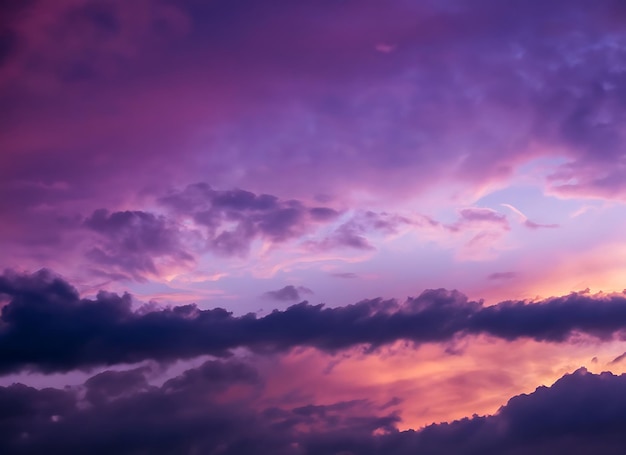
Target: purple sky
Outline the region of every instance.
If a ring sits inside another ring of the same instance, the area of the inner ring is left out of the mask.
[[[626,4],[619,0],[386,0],[27,0],[0,1],[0,429],[0,453],[187,453],[300,455],[577,453],[620,454],[626,451],[626,401],[626,290]]]

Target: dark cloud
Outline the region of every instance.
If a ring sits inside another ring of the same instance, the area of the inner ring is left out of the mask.
[[[0,420],[0,452],[8,454],[62,453],[124,454],[137,453],[163,454],[210,453],[216,450],[231,454],[250,453],[253,441],[259,444],[256,449],[271,453],[288,453],[273,451],[275,438],[285,444],[284,440],[266,421],[273,422],[277,419],[267,419],[233,400],[221,399],[220,394],[237,386],[251,387],[253,398],[261,382],[255,370],[247,365],[234,362],[209,362],[168,381],[161,387],[149,386],[143,374],[137,370],[126,372],[107,371],[89,379],[84,385],[84,400],[80,396],[80,390],[35,389],[20,385],[0,388],[0,404],[3,410]]]
[[[220,255],[244,255],[248,252],[251,242],[257,238],[262,238],[278,243],[299,237],[308,231],[313,224],[328,222],[340,215],[333,209],[325,207],[308,208],[298,200],[281,200],[274,196],[266,194],[257,195],[251,192],[238,189],[222,191],[215,190],[205,183],[197,183],[189,186],[181,192],[174,192],[160,199],[161,203],[175,212],[192,218],[206,229],[209,248]]]
[[[324,405],[308,405],[295,408],[265,407],[258,402],[263,389],[263,380],[252,366],[235,361],[223,362],[209,361],[198,368],[189,370],[158,387],[149,386],[143,374],[138,371],[107,371],[88,380],[82,387],[75,389],[35,389],[18,384],[0,388],[0,452],[8,454],[65,453],[122,454],[142,453],[165,454],[217,453],[231,455],[258,453],[293,455],[310,453],[307,448],[316,435],[345,433],[362,438],[370,437],[374,430],[392,431],[399,418],[394,415],[377,415],[377,408],[365,399]]]
[[[186,263],[193,262],[193,256],[184,249],[181,242],[182,234],[179,228],[175,224],[164,217],[141,211],[127,211],[110,213],[106,210],[102,209],[96,211],[83,222],[85,227],[99,234],[94,246],[87,254],[88,258],[107,269],[106,273],[125,272],[136,278],[141,277],[145,274],[157,274],[157,268],[153,259],[168,258],[177,263]]]
[[[235,317],[224,309],[199,310],[194,304],[147,312],[133,312],[130,296],[100,292],[94,300],[80,298],[76,290],[66,282],[44,270],[32,275],[3,274],[0,278],[0,293],[8,302],[2,309],[2,325],[0,329],[0,372],[9,372],[27,368],[45,371],[66,371],[76,368],[137,362],[148,359],[168,361],[208,354],[226,357],[234,348],[243,347],[260,352],[284,351],[296,346],[310,346],[331,352],[361,344],[377,347],[400,339],[417,343],[444,342],[460,335],[485,334],[508,340],[524,338],[550,342],[564,342],[579,332],[605,341],[621,335],[626,327],[626,295],[593,295],[575,293],[534,303],[507,301],[487,307],[481,302],[470,301],[458,291],[429,290],[402,303],[395,300],[372,299],[341,307],[332,308],[303,302],[261,317],[251,314]]]
[[[5,63],[3,62],[8,61],[12,53],[16,47],[16,35],[13,31],[4,29],[5,30],[0,29],[0,67]]]
[[[280,289],[273,291],[269,291],[263,294],[265,298],[278,301],[296,301],[301,299],[303,295],[309,295],[314,294],[312,290],[303,286],[298,286],[288,285]]]
[[[247,455],[251,453],[269,453],[279,455],[365,455],[396,454],[520,455],[525,454],[551,455],[555,453],[613,455],[622,453],[626,438],[623,427],[626,416],[626,376],[607,373],[595,375],[581,369],[560,379],[550,387],[539,387],[533,393],[512,398],[492,416],[465,418],[454,422],[430,425],[420,430],[397,431],[398,417],[396,413],[380,414],[386,409],[364,399],[320,405],[313,403],[295,408],[283,406],[266,407],[262,403],[263,379],[251,365],[232,360],[227,362],[210,361],[168,381],[160,387],[149,385],[142,370],[104,372],[90,379],[81,387],[63,389],[37,389],[19,384],[0,388],[0,451],[8,455],[49,453],[132,454],[140,453],[167,454],[218,453],[228,455]]]

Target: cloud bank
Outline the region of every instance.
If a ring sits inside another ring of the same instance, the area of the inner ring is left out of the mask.
[[[626,375],[617,376],[610,373],[592,374],[582,369],[563,377],[550,387],[540,387],[533,393],[514,397],[494,415],[483,417],[476,416],[449,423],[430,425],[420,430],[397,431],[398,415],[367,400],[290,407],[286,405],[269,406],[262,404],[263,378],[250,364],[232,361],[209,361],[197,368],[188,370],[158,386],[149,384],[146,369],[103,372],[89,379],[80,387],[63,389],[47,388],[40,390],[20,384],[0,388],[0,451],[7,454],[26,454],[53,453],[132,454],[215,453],[231,455],[247,455],[254,452],[281,455],[374,455],[389,453],[400,455],[453,453],[460,455],[487,454],[519,455],[529,453],[544,455],[559,453],[607,455],[621,453],[626,442],[622,424],[626,419]]]
[[[49,371],[66,371],[77,368],[138,362],[144,360],[170,361],[202,355],[228,356],[234,348],[243,347],[259,352],[281,352],[301,345],[332,352],[362,344],[376,348],[400,339],[415,343],[446,342],[460,336],[485,334],[507,340],[522,338],[558,343],[567,341],[576,334],[584,334],[605,341],[621,335],[626,327],[626,296],[576,294],[530,303],[523,301],[505,301],[493,306],[484,306],[482,302],[472,301],[457,291],[428,290],[403,302],[378,298],[334,308],[303,302],[261,317],[251,313],[240,317],[220,308],[203,310],[194,305],[185,305],[148,312],[132,310],[132,296],[100,292],[94,300],[81,298],[71,284],[43,270],[31,275],[6,273],[0,277],[0,294],[7,302],[2,309],[0,335],[0,372],[9,372],[27,368]]]

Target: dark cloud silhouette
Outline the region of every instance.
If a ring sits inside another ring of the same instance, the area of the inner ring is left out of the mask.
[[[196,223],[204,226],[208,235],[208,246],[215,252],[226,256],[235,255],[243,256],[248,252],[251,242],[256,238],[264,238],[273,242],[283,242],[300,236],[309,230],[312,224],[329,222],[339,216],[339,212],[327,207],[306,207],[302,202],[295,200],[283,200],[268,194],[257,194],[239,189],[221,191],[215,190],[205,183],[190,185],[180,192],[173,192],[159,200],[162,204],[179,214],[192,217]]]
[[[133,454],[140,453],[165,454],[219,453],[229,455],[247,455],[251,453],[269,453],[279,455],[378,455],[386,453],[397,455],[422,454],[494,455],[551,454],[555,453],[613,455],[622,453],[626,438],[623,428],[626,417],[626,375],[617,376],[610,373],[595,375],[581,369],[560,379],[550,387],[539,387],[533,393],[512,398],[492,416],[467,418],[449,423],[434,424],[419,430],[398,431],[399,416],[395,413],[381,414],[388,406],[378,406],[365,399],[321,405],[313,403],[293,408],[282,405],[267,407],[262,404],[263,379],[251,365],[232,360],[227,362],[210,361],[169,380],[160,387],[149,385],[143,370],[107,371],[90,378],[81,387],[61,389],[48,388],[39,390],[19,384],[0,388],[0,451],[7,455],[48,453]]]
[[[21,385],[0,388],[0,404],[3,410],[0,419],[0,452],[8,454],[62,453],[126,454],[135,453],[163,454],[208,453],[225,448],[221,453],[250,453],[254,441],[264,453],[274,453],[274,437],[284,445],[284,438],[263,421],[275,422],[233,400],[220,399],[220,394],[234,386],[251,387],[253,397],[261,382],[256,371],[248,365],[232,362],[225,363],[207,362],[198,369],[190,370],[168,381],[161,387],[150,386],[142,373],[137,370],[126,372],[107,371],[89,379],[83,386],[84,400],[80,399],[80,390],[35,389]]]
[[[606,341],[620,335],[626,327],[626,295],[593,295],[575,293],[534,303],[507,301],[486,308],[482,302],[470,301],[458,291],[429,290],[402,303],[395,300],[372,299],[341,307],[332,308],[303,302],[261,317],[251,314],[235,317],[224,309],[201,310],[192,304],[147,312],[133,312],[130,294],[118,295],[101,291],[94,300],[81,298],[71,285],[45,271],[31,275],[5,274],[0,277],[0,293],[8,302],[2,309],[2,324],[0,328],[0,373],[28,368],[46,371],[64,371],[104,364],[130,363],[148,359],[167,361],[207,354],[227,356],[233,348],[245,347],[258,352],[284,351],[296,346],[310,346],[331,352],[361,344],[377,347],[400,339],[416,343],[443,342],[460,335],[485,334],[508,340],[530,338],[538,341],[565,342],[574,334],[581,333]]]
[[[141,211],[127,211],[109,213],[105,208],[96,211],[83,222],[85,227],[99,234],[94,247],[88,251],[87,255],[89,259],[106,268],[108,275],[117,271],[127,273],[136,278],[140,278],[145,274],[157,274],[157,269],[154,259],[166,257],[178,263],[186,263],[193,262],[193,256],[184,249],[181,242],[182,234],[175,224],[164,217]]]
[[[298,286],[288,285],[280,289],[273,291],[269,291],[263,294],[265,298],[278,301],[293,301],[300,300],[303,295],[309,295],[314,294],[312,290],[303,286]]]

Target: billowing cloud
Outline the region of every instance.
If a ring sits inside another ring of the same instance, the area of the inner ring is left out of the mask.
[[[494,415],[483,417],[476,416],[449,423],[435,424],[419,430],[397,431],[398,415],[366,400],[362,400],[291,407],[285,404],[269,407],[262,405],[263,379],[252,366],[236,361],[221,362],[209,361],[195,369],[191,369],[159,386],[150,385],[142,369],[103,372],[87,380],[81,387],[61,389],[49,388],[39,390],[19,384],[0,388],[0,451],[9,454],[33,454],[51,451],[62,453],[111,453],[128,454],[142,452],[158,454],[203,452],[242,455],[255,451],[280,455],[310,455],[347,454],[360,455],[434,453],[476,454],[569,453],[580,455],[589,453],[608,454],[619,453],[626,442],[622,427],[625,416],[626,377],[605,373],[595,375],[581,369],[560,379],[550,387],[540,387],[533,393],[514,397]]]
[[[99,234],[94,246],[87,252],[87,257],[100,266],[105,268],[109,274],[118,271],[125,272],[135,277],[140,277],[144,274],[158,274],[154,259],[165,258],[177,263],[193,263],[194,257],[184,249],[181,242],[182,234],[179,228],[173,223],[164,217],[141,211],[127,211],[110,213],[103,209],[96,211],[83,222],[85,227]]]
[[[221,191],[215,190],[204,182],[187,186],[182,192],[174,192],[160,199],[161,203],[180,215],[187,216],[206,229],[209,248],[215,253],[226,256],[237,255],[246,255],[254,238],[262,238],[277,243],[298,238],[311,229],[311,225],[332,221],[340,214],[333,209],[326,207],[306,207],[302,202],[295,200],[281,200],[275,196],[264,194],[258,195],[248,191],[238,189]]]
[[[95,300],[81,299],[73,286],[44,270],[32,275],[4,274],[0,280],[0,295],[5,295],[9,302],[2,309],[2,326],[0,330],[0,371],[8,372],[28,368],[50,371],[64,371],[104,364],[132,363],[148,359],[168,361],[208,354],[225,357],[236,347],[269,352],[285,351],[297,346],[310,346],[332,352],[361,344],[376,347],[402,339],[416,343],[445,342],[462,335],[485,334],[508,340],[524,338],[550,342],[565,342],[574,334],[580,333],[608,341],[626,329],[626,296],[577,294],[531,303],[520,301],[505,301],[493,306],[484,306],[482,302],[471,301],[458,291],[429,290],[402,303],[378,298],[333,308],[303,302],[261,317],[252,314],[236,317],[222,308],[202,310],[191,304],[144,313],[132,311],[130,296],[100,292]]]

